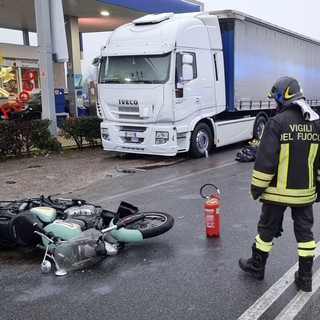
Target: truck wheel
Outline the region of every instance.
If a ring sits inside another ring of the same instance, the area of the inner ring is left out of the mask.
[[[195,128],[193,132],[191,137],[190,152],[193,157],[198,158],[204,157],[210,152],[212,145],[213,140],[212,135],[212,133],[209,126],[205,123],[199,123]]]
[[[253,132],[253,137],[254,139],[258,139],[260,140],[262,136],[265,126],[267,122],[266,118],[263,116],[258,116],[255,121]]]

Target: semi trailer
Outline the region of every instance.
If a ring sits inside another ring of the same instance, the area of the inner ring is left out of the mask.
[[[275,112],[275,103],[266,97],[276,79],[286,75],[294,77],[301,83],[307,102],[316,109],[320,104],[320,42],[238,11],[230,10],[217,11],[188,13],[179,14],[165,13],[146,15],[114,30],[101,50],[101,54],[95,61],[95,65],[99,65],[97,111],[97,115],[103,119],[101,123],[101,134],[103,149],[117,152],[170,156],[174,156],[178,153],[189,152],[195,157],[205,156],[215,147],[220,147],[255,138],[259,139],[268,120]]]

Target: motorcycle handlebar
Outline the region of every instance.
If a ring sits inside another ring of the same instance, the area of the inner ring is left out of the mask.
[[[41,226],[37,223],[35,223],[33,224],[34,230],[34,232],[39,235],[42,236],[46,237],[48,241],[55,243],[60,239],[54,235],[52,231],[48,232]]]

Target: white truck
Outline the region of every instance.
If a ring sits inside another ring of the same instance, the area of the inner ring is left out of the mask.
[[[169,156],[188,151],[195,157],[206,156],[213,148],[261,137],[265,124],[274,111],[274,102],[268,99],[267,95],[275,81],[279,78],[286,75],[294,77],[300,82],[307,100],[314,107],[320,106],[320,42],[269,23],[243,13],[231,10],[187,13],[182,14],[164,13],[147,15],[122,26],[112,32],[95,63],[99,66],[97,115],[103,119],[101,123],[101,136],[104,150],[123,152]]]

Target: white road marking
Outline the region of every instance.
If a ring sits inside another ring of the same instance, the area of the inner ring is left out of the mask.
[[[316,274],[313,277],[312,288],[312,292],[304,292],[300,290],[296,295],[288,304],[276,318],[275,320],[293,320],[298,314],[304,306],[318,289],[320,286],[320,270],[318,270]]]
[[[238,318],[238,320],[257,320],[281,295],[292,283],[294,278],[294,274],[298,267],[298,262],[293,267],[286,272],[281,278],[260,297],[257,301]],[[320,250],[318,246],[320,243],[318,241],[315,256],[316,259],[319,256]],[[316,283],[316,287],[313,289],[314,291],[318,288]],[[282,318],[287,320],[288,318]],[[289,304],[290,305],[291,301]]]
[[[207,172],[208,172],[228,166],[237,164],[237,162],[229,162],[231,163],[226,163],[218,166],[216,167],[206,169],[189,174],[170,179],[171,180],[167,180],[157,183],[153,184],[143,187],[128,191],[118,194],[112,196],[108,196],[104,199],[100,199],[100,201],[105,201],[106,199],[111,200],[109,199],[114,199],[128,195],[137,193],[139,191],[145,190],[149,190],[152,188],[160,186],[164,184],[168,184],[168,183],[191,177],[197,175]],[[95,203],[99,202],[99,200],[95,200]]]

